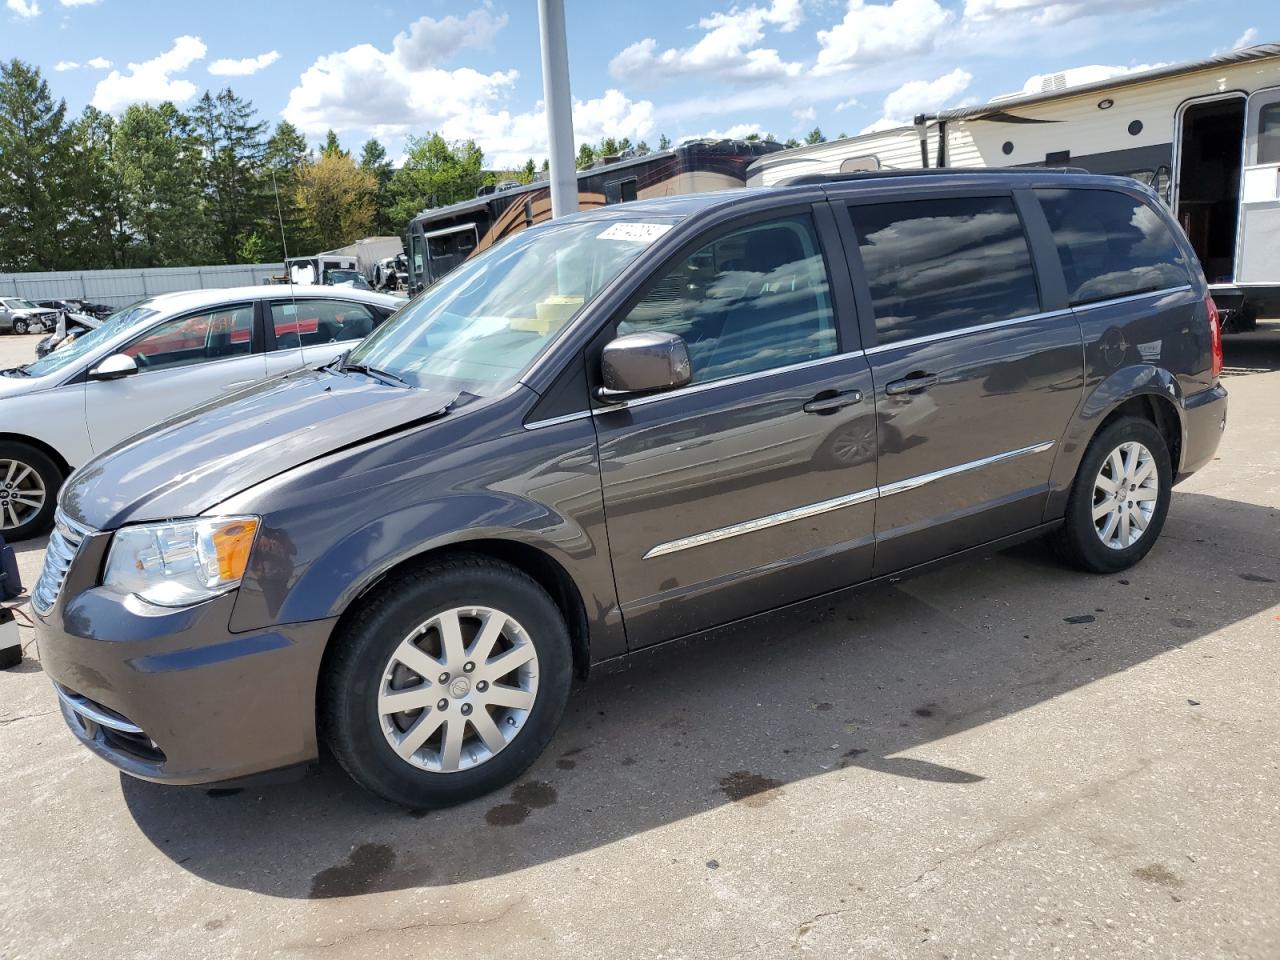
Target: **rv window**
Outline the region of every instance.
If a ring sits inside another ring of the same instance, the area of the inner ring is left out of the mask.
[[[1164,220],[1148,204],[1127,194],[1105,190],[1080,189],[1036,190],[1053,233],[1072,306],[1175,287],[1190,282],[1186,263]]]
[[[1013,201],[1008,197],[973,198],[965,197],[853,206],[850,210],[872,299],[879,344],[887,344],[1037,313],[1040,307],[1030,253]]]
[[[623,181],[620,185],[620,198],[622,202],[627,202],[637,200],[637,180],[633,178]]]
[[[1264,106],[1261,110],[1259,116],[1257,163],[1261,164],[1280,163],[1280,102]]]
[[[722,236],[677,262],[657,279],[617,327],[618,334],[657,331],[674,333],[684,338],[689,349],[695,383],[766,370],[836,354],[837,340],[825,266],[810,217],[802,216],[758,224]]]

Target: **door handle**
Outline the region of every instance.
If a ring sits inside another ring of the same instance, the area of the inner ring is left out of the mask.
[[[939,375],[916,371],[904,378],[888,383],[885,389],[886,395],[895,396],[920,393],[939,382]]]
[[[860,390],[854,389],[846,391],[823,391],[803,405],[803,410],[808,413],[821,414],[833,413],[842,408],[862,402],[863,395]]]

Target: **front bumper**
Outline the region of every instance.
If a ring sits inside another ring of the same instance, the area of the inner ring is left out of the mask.
[[[1184,405],[1184,430],[1182,456],[1176,479],[1180,480],[1192,474],[1212,460],[1218,448],[1226,423],[1228,401],[1227,392],[1220,383],[1211,388],[1186,398]]]
[[[62,713],[73,733],[94,753],[128,774],[151,781],[184,784],[219,782],[310,761],[316,758],[315,697],[320,663],[335,620],[296,624],[237,634],[228,630],[235,593],[183,610],[162,609],[92,586],[76,591],[76,579],[86,568],[99,569],[85,558],[105,548],[101,534],[85,541],[61,595],[47,615],[33,617],[42,667],[55,684]]]

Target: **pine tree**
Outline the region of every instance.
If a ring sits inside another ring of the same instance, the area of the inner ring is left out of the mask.
[[[308,161],[309,154],[306,139],[300,131],[287,121],[280,121],[267,141],[264,158],[266,170],[264,175],[273,195],[266,214],[269,225],[264,225],[261,231],[267,242],[265,248],[271,258],[284,260],[286,253],[290,256],[299,256],[314,252],[314,238],[309,235],[306,224],[297,204],[297,179],[299,172]]]
[[[806,135],[805,143],[811,145],[818,144],[826,142],[826,138],[822,133],[821,128],[816,126]]]
[[[327,132],[325,141],[320,150],[322,155],[336,155],[348,157],[351,155],[342,149],[336,133],[331,127]]]
[[[529,158],[524,166],[518,174],[518,179],[521,184],[528,184],[534,182],[537,178],[537,168],[533,159]]]
[[[64,99],[55,101],[39,69],[16,59],[0,66],[0,270],[43,271],[75,265],[64,242],[66,213],[76,201],[70,190],[73,159]]]
[[[214,245],[222,262],[240,262],[243,242],[255,229],[267,212],[270,194],[263,181],[262,168],[266,147],[263,138],[267,124],[256,119],[256,111],[252,103],[239,97],[229,87],[214,96],[207,90],[192,112],[192,120],[200,138],[205,164],[204,183],[214,235]]]
[[[660,135],[658,150],[667,150],[671,148],[672,142],[668,136],[664,134]]]
[[[597,159],[595,150],[590,144],[584,143],[579,148],[576,160],[576,167],[579,169],[584,169],[590,166]]]
[[[214,255],[207,242],[209,233],[202,189],[204,166],[200,139],[187,119],[172,103],[166,102],[157,107],[139,103],[128,107],[114,128],[112,142],[113,169],[121,184],[129,249],[125,258],[129,265],[158,266],[206,263]]]
[[[359,167],[372,174],[377,182],[377,191],[375,203],[374,231],[380,235],[397,235],[403,232],[404,224],[397,225],[392,222],[390,215],[391,200],[389,186],[393,172],[392,163],[388,160],[385,147],[376,139],[371,139],[363,145]]]
[[[74,263],[85,269],[123,267],[126,242],[124,195],[114,166],[113,154],[114,118],[88,105],[71,125],[72,163],[71,194],[76,200],[68,209],[65,221],[66,245]]]

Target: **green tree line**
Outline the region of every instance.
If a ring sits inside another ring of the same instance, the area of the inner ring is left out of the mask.
[[[89,106],[73,117],[37,68],[16,59],[0,64],[0,272],[268,262],[302,254],[333,248],[372,234],[400,235],[418,210],[471,198],[486,181],[537,176],[531,159],[523,171],[487,172],[480,148],[473,142],[450,143],[437,134],[408,138],[404,165],[394,170],[383,143],[371,138],[354,158],[332,131],[316,151],[294,125],[281,120],[272,129],[250,102],[229,89],[207,92],[185,111],[171,103],[130,105],[118,118]]]

